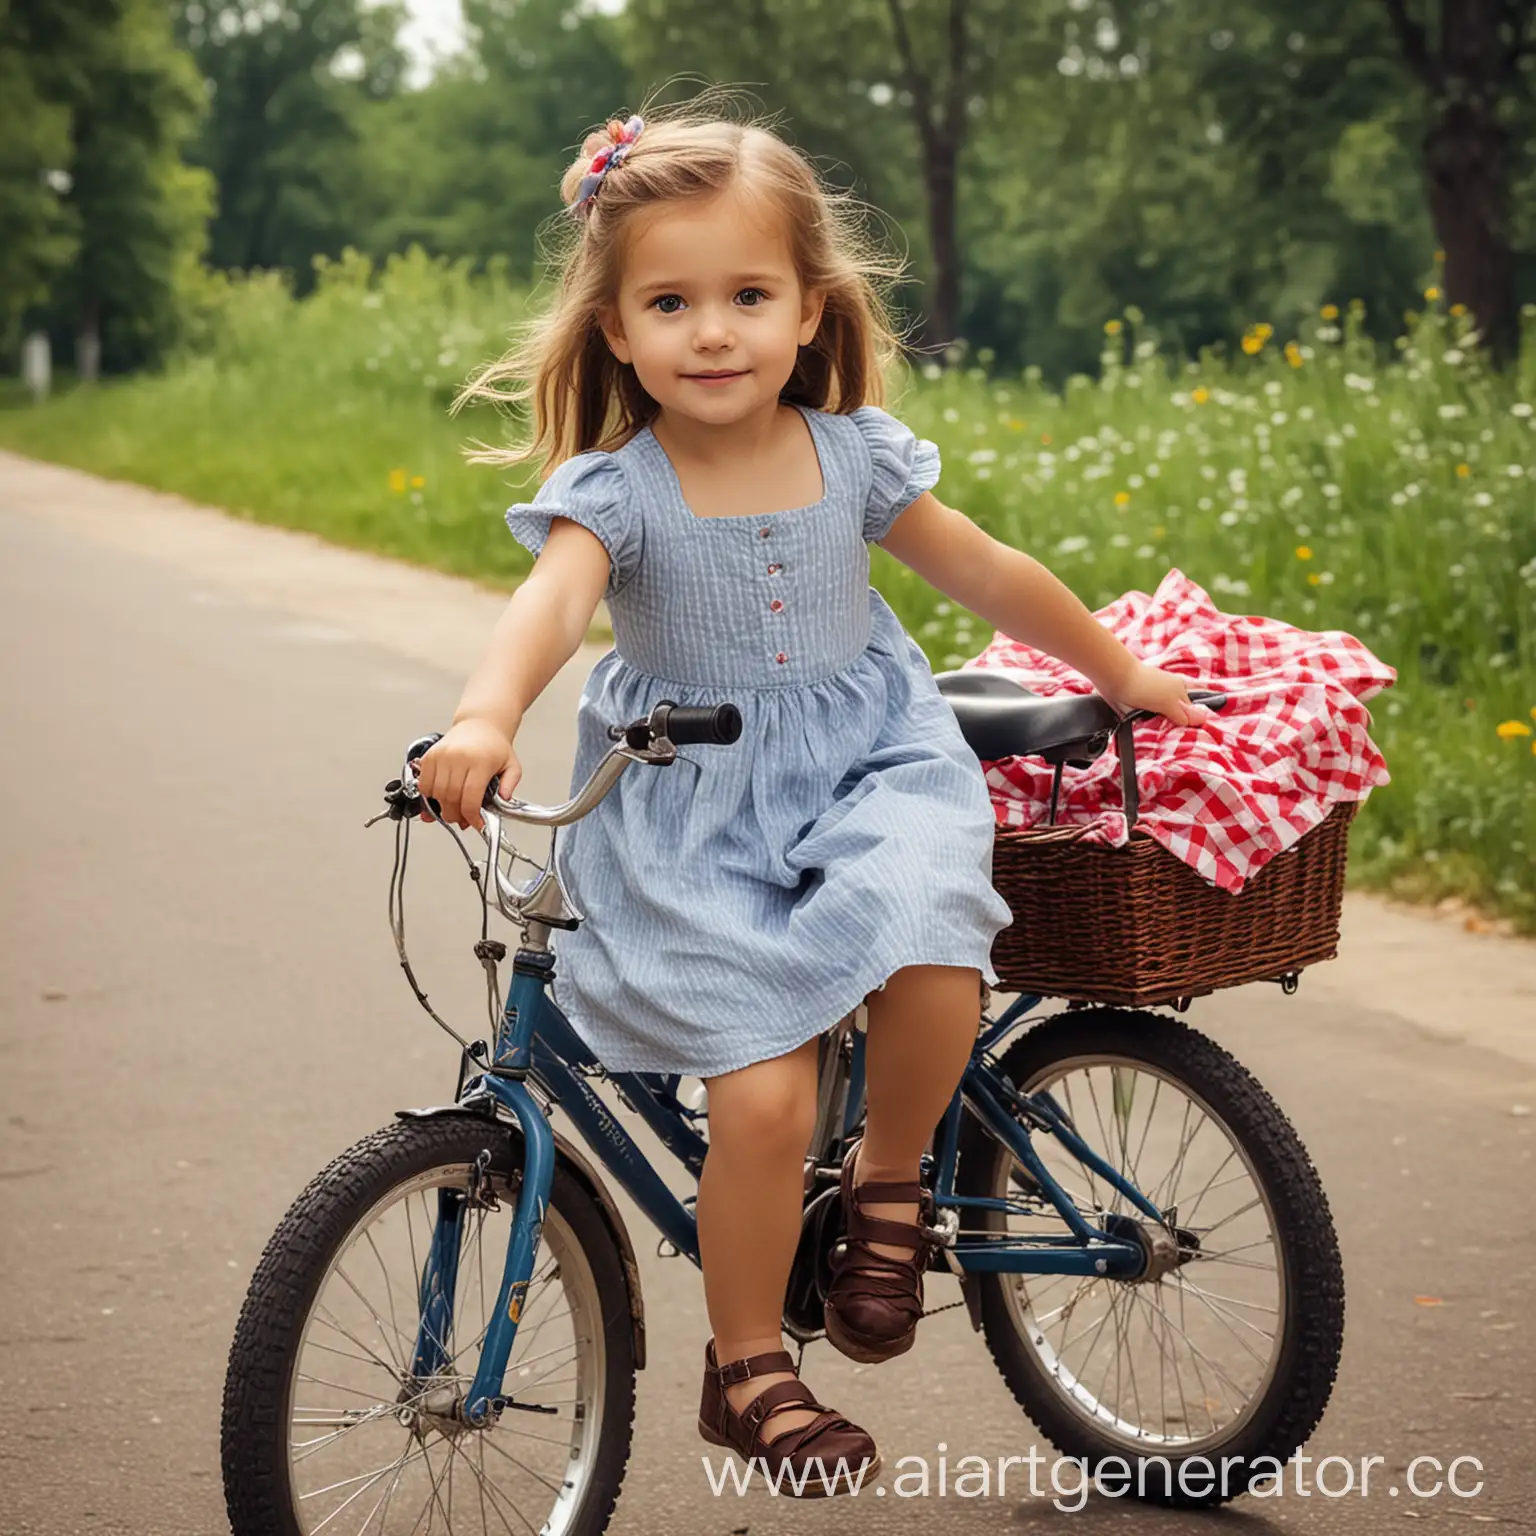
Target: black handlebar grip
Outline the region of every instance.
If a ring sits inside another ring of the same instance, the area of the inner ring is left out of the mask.
[[[695,744],[730,744],[739,739],[742,728],[742,716],[736,705],[727,702],[712,706],[673,706],[667,714],[665,727],[668,738],[676,745]]]

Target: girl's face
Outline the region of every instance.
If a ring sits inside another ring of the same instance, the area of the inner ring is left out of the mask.
[[[728,424],[778,404],[779,393],[793,371],[799,347],[812,341],[821,320],[824,296],[802,291],[788,245],[767,207],[744,198],[733,189],[708,199],[671,205],[639,218],[631,229],[616,308],[599,317],[610,347],[620,361],[632,364],[641,385],[663,410],[713,424]]]

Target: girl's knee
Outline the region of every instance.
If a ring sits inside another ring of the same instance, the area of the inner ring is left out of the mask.
[[[771,1157],[775,1153],[803,1157],[814,1129],[816,1109],[814,1082],[803,1073],[787,1070],[778,1062],[767,1061],[711,1081],[709,1095],[709,1137],[712,1145],[725,1145]]]

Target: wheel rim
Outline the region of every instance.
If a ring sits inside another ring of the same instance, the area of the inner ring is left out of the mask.
[[[448,1365],[400,1402],[416,1337],[419,1279],[434,1223],[438,1189],[468,1189],[470,1164],[444,1164],[396,1186],[354,1224],[330,1264],[307,1315],[289,1383],[286,1418],[290,1496],[296,1524],[308,1536],[383,1536],[424,1530],[492,1536],[507,1532],[559,1536],[570,1527],[596,1462],[606,1368],[602,1315],[591,1265],[556,1208],[546,1210],[536,1262],[504,1381],[508,1397],[556,1409],[552,1414],[510,1409],[485,1430],[462,1427],[447,1410],[467,1392],[499,1288],[515,1204],[505,1174],[487,1175],[502,1208],[471,1207],[462,1217],[459,1274]]]
[[[1144,1454],[1202,1455],[1232,1440],[1252,1418],[1274,1375],[1283,1343],[1287,1293],[1272,1204],[1247,1155],[1210,1105],[1175,1078],[1133,1058],[1103,1052],[1053,1062],[1020,1087],[1027,1093],[1048,1087],[1088,1145],[1163,1211],[1175,1210],[1174,1228],[1197,1239],[1198,1253],[1154,1280],[1128,1282],[1105,1277],[999,1274],[1009,1322],[1024,1343],[1041,1377],[1060,1402],[1100,1433]],[[1106,1213],[1130,1214],[1151,1231],[1163,1232],[1049,1133],[1031,1137],[1043,1164],[1093,1225]],[[1026,1172],[1010,1151],[998,1144],[988,1193],[1027,1207]],[[1062,1232],[1061,1216],[1048,1203],[1028,1215],[1011,1211],[1005,1219],[1010,1236]]]

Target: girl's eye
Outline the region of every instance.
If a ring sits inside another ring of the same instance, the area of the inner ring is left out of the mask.
[[[660,313],[671,315],[680,312],[683,302],[679,294],[662,294],[650,302]],[[760,302],[769,298],[767,292],[759,288],[748,288],[740,291],[738,298],[750,295],[754,296],[754,302],[748,304],[744,307],[759,307]]]

